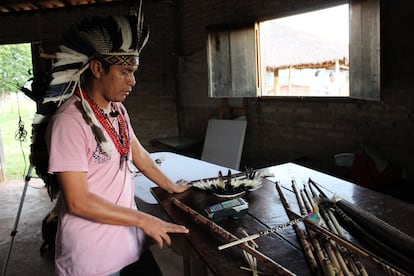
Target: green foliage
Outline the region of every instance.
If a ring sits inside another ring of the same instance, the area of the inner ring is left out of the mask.
[[[32,64],[31,53],[31,48],[30,44],[15,44],[13,45],[6,45],[0,46],[0,94],[12,92],[16,92],[19,90],[16,86],[23,86],[27,80],[31,77]]]
[[[18,179],[23,179],[27,171],[29,164],[29,159],[31,139],[31,125],[36,109],[36,103],[26,97],[21,93],[19,93],[0,98],[0,139],[2,139],[7,179],[11,180]],[[24,124],[24,128],[27,133],[26,139],[23,140],[15,139],[19,129],[19,121],[20,117]]]

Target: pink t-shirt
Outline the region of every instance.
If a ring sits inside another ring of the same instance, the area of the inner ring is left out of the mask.
[[[51,120],[48,131],[48,137],[50,137],[49,152],[49,173],[68,171],[82,171],[87,173],[89,191],[117,205],[135,209],[133,177],[126,165],[120,166],[120,156],[115,147],[112,156],[107,156],[101,149],[97,142],[90,126],[86,123],[81,110],[79,97],[71,96],[59,109]],[[143,247],[145,235],[140,228],[112,225],[98,223],[72,215],[68,213],[64,203],[60,211],[58,233],[57,232],[55,259],[56,270],[59,275],[107,275],[115,272],[138,259]],[[125,108],[121,103],[117,103],[116,108],[124,117],[127,122],[130,137],[135,137]],[[114,122],[114,126],[118,131],[118,123]],[[105,133],[107,138],[111,141],[109,136]]]

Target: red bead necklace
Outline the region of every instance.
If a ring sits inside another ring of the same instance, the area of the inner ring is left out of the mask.
[[[126,156],[129,152],[130,148],[130,144],[127,133],[127,129],[126,122],[121,114],[122,113],[118,113],[117,117],[120,130],[120,133],[118,134],[105,113],[102,108],[99,107],[95,102],[90,99],[86,93],[82,91],[83,92],[78,92],[78,94],[82,93],[83,98],[88,102],[92,109],[96,117],[111,138],[115,145],[118,151],[122,156]]]

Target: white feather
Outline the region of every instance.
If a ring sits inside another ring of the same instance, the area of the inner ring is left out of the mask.
[[[89,66],[89,63],[85,63],[80,69],[68,70],[62,72],[64,73],[59,76],[59,75],[62,71],[54,73],[53,76],[58,78],[59,79],[55,82],[60,81],[60,83],[67,83],[67,84],[66,88],[59,93],[59,95],[47,97],[44,98],[43,103],[52,102],[59,102],[59,107],[61,103],[62,103],[68,98],[74,94],[76,88],[77,86],[80,90],[80,77],[83,73]],[[55,77],[51,83],[55,81]],[[59,83],[54,83],[55,85]]]
[[[69,69],[71,70],[59,71],[52,74],[53,79],[50,83],[50,85],[55,85],[63,83],[69,82],[74,79],[73,78],[73,77],[78,70],[79,69]]]
[[[56,53],[57,60],[54,64],[55,67],[68,64],[79,62],[85,63],[88,61],[88,57],[85,55],[81,53],[75,51],[65,46],[61,45],[60,48],[61,51]]]
[[[149,31],[148,31],[146,36],[143,41],[139,50],[138,49],[138,53],[139,55],[141,51],[144,47],[148,41],[149,37]]]
[[[62,94],[64,95],[60,95],[53,97],[47,97],[47,98],[45,97],[42,102],[44,104],[50,102],[62,102],[69,98],[72,95],[68,94]]]
[[[59,47],[60,51],[65,53],[77,55],[82,55],[82,54],[64,45],[60,45]]]
[[[117,22],[118,25],[120,30],[121,30],[122,40],[123,40],[120,50],[124,52],[130,52],[131,42],[132,44],[132,38],[130,25],[128,19],[125,17],[114,17]]]
[[[56,54],[57,60],[54,64],[55,67],[59,66],[73,63],[77,63],[81,62],[84,63],[88,61],[88,57],[85,55],[79,56],[65,53],[59,52],[57,53]]]

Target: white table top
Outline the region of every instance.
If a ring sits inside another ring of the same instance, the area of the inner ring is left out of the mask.
[[[191,181],[213,177],[217,177],[220,170],[223,174],[227,174],[229,168],[217,165],[204,161],[170,152],[156,152],[151,154],[154,160],[158,159],[161,160],[160,169],[165,174],[174,182],[181,179]],[[142,174],[138,174],[134,179],[135,189],[135,196],[150,204],[156,204],[157,202],[149,190],[157,185]],[[232,174],[240,172],[238,170],[230,169]]]

